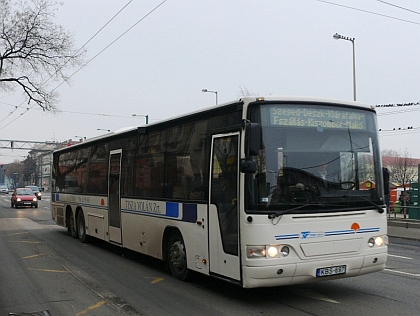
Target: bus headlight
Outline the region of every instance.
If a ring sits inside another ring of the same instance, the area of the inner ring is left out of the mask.
[[[247,249],[247,257],[250,258],[257,258],[266,257],[266,247],[264,246],[248,246]]]
[[[290,248],[287,246],[283,246],[281,249],[281,255],[284,257],[288,256],[290,252]]]
[[[248,246],[247,249],[247,257],[250,258],[275,258],[284,257],[288,256],[290,252],[290,248],[288,246],[276,245],[268,245],[264,246]]]
[[[377,236],[369,238],[368,242],[368,246],[371,247],[375,246],[380,247],[388,243],[387,240],[387,236]]]
[[[278,251],[277,247],[273,246],[268,246],[267,251],[268,256],[272,258],[276,257],[278,255]]]

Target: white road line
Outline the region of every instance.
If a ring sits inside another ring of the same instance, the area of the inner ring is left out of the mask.
[[[324,295],[313,290],[308,289],[306,290],[299,290],[295,292],[296,294],[304,297],[322,301],[328,302],[336,304],[339,304],[340,302],[334,300]]]
[[[401,258],[402,259],[413,260],[413,258],[409,257],[407,257],[395,255],[388,254],[389,257]]]
[[[415,274],[401,271],[389,269],[384,269],[385,271],[392,272],[398,274],[408,275],[409,276],[420,277],[420,274]]]

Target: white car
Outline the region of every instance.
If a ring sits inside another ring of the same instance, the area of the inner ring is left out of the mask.
[[[8,194],[9,192],[8,187],[5,185],[0,185],[0,193],[4,194]]]
[[[26,188],[30,188],[34,193],[38,200],[41,200],[41,193],[38,187],[38,186],[37,186],[28,185],[24,187]]]

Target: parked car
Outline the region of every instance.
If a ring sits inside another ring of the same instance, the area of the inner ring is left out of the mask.
[[[12,194],[11,199],[11,207],[13,207],[17,208],[20,206],[28,206],[38,208],[38,200],[36,196],[33,191],[29,188],[16,188]]]
[[[0,185],[0,193],[4,194],[8,194],[9,192],[8,187],[5,185]]]
[[[29,188],[35,193],[35,194],[39,201],[40,199],[41,201],[41,193],[38,187],[36,186],[31,186],[29,185],[24,187]]]

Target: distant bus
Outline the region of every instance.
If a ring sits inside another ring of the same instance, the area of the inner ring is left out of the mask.
[[[164,121],[93,139],[53,152],[52,219],[59,225],[67,228],[70,234],[84,242],[93,237],[165,261],[175,278],[186,280],[193,271],[233,282],[245,288],[279,286],[355,276],[383,270],[387,259],[387,227],[382,170],[378,140],[375,108],[358,103],[331,100],[267,96],[263,97],[249,97]]]

